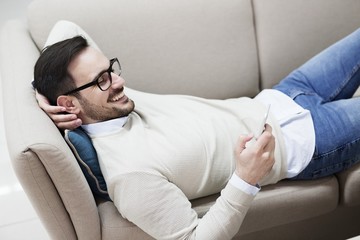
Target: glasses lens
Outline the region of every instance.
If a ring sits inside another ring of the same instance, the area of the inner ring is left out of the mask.
[[[121,68],[120,64],[117,59],[113,59],[115,60],[111,60],[111,65],[107,72],[104,72],[98,79],[97,84],[102,91],[106,91],[111,86],[112,82],[111,74],[115,74],[119,76],[121,75]]]
[[[102,74],[98,79],[98,83],[97,83],[99,87],[102,91],[106,91],[111,85],[111,81],[112,82],[108,72],[106,72]]]

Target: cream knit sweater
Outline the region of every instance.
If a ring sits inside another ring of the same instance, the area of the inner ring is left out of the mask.
[[[101,168],[107,183],[110,196],[122,216],[135,224],[151,236],[157,239],[231,239],[237,232],[254,197],[239,190],[228,182],[235,169],[234,149],[239,135],[254,132],[259,126],[265,111],[265,106],[255,100],[248,98],[242,98],[226,100],[212,100],[180,95],[163,95],[149,94],[132,90],[127,88],[125,93],[136,103],[135,111],[129,115],[128,121],[116,131],[104,134],[90,135],[98,154]],[[260,184],[271,184],[283,179],[286,173],[286,156],[280,128],[271,115],[268,121],[273,128],[273,133],[276,139],[275,164],[271,172]],[[221,195],[209,211],[200,219],[192,208],[189,200],[220,192]]]

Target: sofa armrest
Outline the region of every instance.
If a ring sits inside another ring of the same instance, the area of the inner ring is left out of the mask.
[[[15,171],[19,179],[41,219],[51,237],[55,239],[101,239],[100,220],[95,201],[83,175],[71,151],[56,127],[42,110],[38,106],[30,83],[33,73],[33,67],[39,55],[39,51],[32,40],[25,24],[19,21],[9,21],[3,28],[1,39],[1,47],[0,70],[1,74],[4,116],[4,120],[6,131],[6,138],[8,145],[10,157]]]

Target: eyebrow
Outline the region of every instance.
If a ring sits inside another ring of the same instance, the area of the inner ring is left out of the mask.
[[[100,75],[102,75],[106,72],[107,72],[108,69],[107,69],[105,70],[104,70],[97,74],[93,80],[91,82],[95,81],[99,78],[102,76]]]
[[[96,78],[92,78],[94,79],[90,82],[96,81],[99,77],[100,79],[101,75],[108,71],[108,69],[109,69],[111,64],[110,61],[111,60],[108,60],[109,64],[109,67],[107,69],[103,70],[94,77]]]

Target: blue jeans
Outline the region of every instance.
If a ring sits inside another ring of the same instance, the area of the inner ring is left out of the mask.
[[[314,179],[330,175],[346,169],[360,161],[360,98],[352,98],[360,83],[360,29],[326,49],[290,74],[277,85],[274,88],[288,95],[297,103],[304,108],[309,110],[313,119],[316,139],[315,151],[312,159],[309,165],[297,176],[292,179]]]

